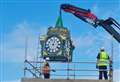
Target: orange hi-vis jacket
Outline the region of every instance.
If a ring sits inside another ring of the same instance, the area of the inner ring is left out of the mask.
[[[44,66],[42,69],[42,73],[45,74],[49,74],[50,72],[50,67],[48,66]]]

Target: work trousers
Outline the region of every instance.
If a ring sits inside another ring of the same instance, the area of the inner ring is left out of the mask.
[[[44,74],[44,79],[50,79],[50,74],[48,73],[46,74]]]
[[[99,66],[99,79],[102,80],[103,78],[104,75],[104,79],[107,80],[108,80],[107,70],[107,66]]]

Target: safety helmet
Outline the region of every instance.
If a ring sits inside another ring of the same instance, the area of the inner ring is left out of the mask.
[[[49,61],[51,59],[48,57],[46,57],[46,61]]]
[[[103,51],[106,49],[103,47],[101,47],[100,50]]]

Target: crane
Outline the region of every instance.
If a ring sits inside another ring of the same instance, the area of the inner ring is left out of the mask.
[[[101,26],[102,27],[111,35],[118,41],[119,44],[120,42],[120,33],[117,31],[120,31],[120,24],[114,19],[110,17],[109,18],[105,20],[101,19],[98,19],[96,15],[93,14],[90,10],[89,8],[88,10],[77,7],[69,4],[62,4],[60,7],[60,12],[63,10],[64,11],[72,14],[83,21],[91,25],[96,28],[96,27]],[[119,30],[114,29],[116,28]]]

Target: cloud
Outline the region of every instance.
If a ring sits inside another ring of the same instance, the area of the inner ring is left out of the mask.
[[[81,36],[73,38],[73,44],[78,48],[83,47],[87,47],[92,45],[94,41],[94,38],[92,38],[89,36]]]
[[[92,47],[92,48],[96,46],[102,47],[101,46],[105,45],[106,48],[111,42],[111,37],[110,39],[111,36],[107,34],[106,35],[102,33],[102,34],[94,32],[95,33],[89,32],[87,34],[79,36],[80,37],[73,37],[73,41],[76,47],[79,48],[87,48],[85,47],[89,48],[87,47]]]
[[[99,50],[101,47],[105,47],[106,50],[111,57],[112,43],[111,45],[112,41],[113,41],[114,46],[113,44],[114,51],[113,49],[114,55],[114,64],[116,65],[120,64],[117,62],[119,62],[120,54],[119,56],[120,50],[119,52],[120,48],[119,49],[120,44],[114,39],[112,40],[112,38],[110,34],[109,35],[106,31],[102,32],[104,31],[102,30],[99,31],[99,28],[98,31],[95,32],[88,32],[87,34],[76,37],[73,37],[73,42],[75,46],[75,51],[76,49],[75,53],[80,55],[81,54],[87,55],[90,55],[86,57],[90,58],[89,59],[93,58],[93,59],[91,60],[93,61],[95,60],[97,55],[99,51]],[[82,56],[84,55],[81,55]],[[96,57],[94,58],[93,57],[94,57]]]
[[[29,23],[25,21],[21,23],[20,23],[16,25],[15,24],[15,29],[13,29],[13,31],[7,34],[5,34],[3,45],[3,49],[0,51],[3,51],[4,54],[1,56],[5,59],[2,61],[9,62],[22,62],[24,61],[25,49],[25,40],[27,36],[28,39],[28,46],[27,51],[28,49],[28,56],[29,54],[28,58],[31,59],[33,59],[35,55],[36,56],[37,55],[38,39],[39,35],[45,34],[47,29],[48,28],[44,26],[42,27],[41,25],[32,23]]]
[[[41,29],[43,28],[40,28],[36,30],[31,29],[31,25],[32,24],[26,23],[28,22],[25,22],[21,23],[17,25],[16,24],[16,29],[10,33],[6,35],[5,47],[4,51],[7,51],[3,53],[6,55],[4,56],[6,60],[4,61],[8,62],[12,62],[10,61],[17,62],[23,62],[24,60],[24,53],[25,41],[25,37],[28,36],[28,60],[34,60],[37,53],[38,37],[38,36],[46,33],[47,28]],[[104,47],[108,47],[108,49],[112,48],[110,47],[111,39],[109,34],[107,34],[103,36],[103,34],[98,33],[95,35],[94,33],[90,32],[86,35],[83,35],[78,37],[74,37],[73,40],[75,45],[78,49],[85,48],[87,49],[85,53],[90,55],[93,56],[93,54],[90,54],[91,52],[96,53],[95,50],[97,50],[95,46],[99,46],[97,48],[101,46],[101,44],[106,46]],[[115,70],[114,73],[114,80],[117,82],[119,82],[118,75],[120,74],[120,70]],[[13,81],[2,81],[5,82],[20,82],[20,80],[15,80]],[[119,44],[115,42],[115,50],[118,49],[118,45],[116,44]],[[98,78],[93,77],[89,77],[92,79],[96,79]],[[115,58],[117,59],[116,61],[118,60],[119,62],[119,58]],[[119,51],[116,51],[117,53],[114,54],[118,54],[118,52]],[[82,77],[85,78],[90,78],[88,77]],[[34,25],[32,25],[32,27],[34,27]]]

